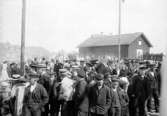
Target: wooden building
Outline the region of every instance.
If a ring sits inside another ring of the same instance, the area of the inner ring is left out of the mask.
[[[87,39],[78,46],[80,55],[83,56],[111,56],[118,57],[118,51],[119,39],[120,37],[121,53],[121,58],[139,58],[143,57],[144,54],[146,54],[150,53],[150,49],[152,46],[152,45],[144,34],[145,33],[138,32],[136,33],[125,34],[117,35],[106,35],[102,34],[98,35],[93,35],[89,38]]]

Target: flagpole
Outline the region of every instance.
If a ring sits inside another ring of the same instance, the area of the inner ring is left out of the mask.
[[[119,11],[117,12],[119,12],[118,16],[119,14],[118,19],[119,17],[118,22],[119,20],[118,25],[118,33],[119,37],[118,42],[118,60],[120,64],[121,54],[121,47],[120,43],[121,35],[121,4],[122,0],[119,0]]]
[[[24,68],[25,62],[25,34],[26,20],[26,0],[22,0],[22,16],[21,31],[21,54],[20,61],[21,73],[22,77],[24,75],[25,67]]]

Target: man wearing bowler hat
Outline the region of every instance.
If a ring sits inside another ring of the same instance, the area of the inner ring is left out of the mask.
[[[110,108],[111,100],[110,89],[106,86],[104,84],[103,79],[104,81],[104,76],[102,74],[98,74],[95,76],[96,82],[96,84],[94,86],[90,87],[89,93],[90,111],[90,115],[93,116],[106,116],[108,112],[109,106]]]
[[[39,78],[39,76],[38,75],[34,73],[35,74],[30,74],[28,75],[30,80],[30,86],[29,86],[26,88],[23,102],[24,106],[22,107],[24,107],[23,112],[23,116],[41,116],[41,113],[45,104],[47,104],[49,99],[47,92],[44,87],[40,84],[37,83],[37,82]]]
[[[138,74],[133,77],[132,78],[132,90],[128,91],[130,99],[129,105],[130,109],[130,116],[136,116],[138,114],[140,116],[146,116],[145,102],[148,94],[149,94],[148,87],[150,86],[147,84],[148,82],[146,73],[147,69],[146,65],[140,65],[139,68]],[[137,111],[138,109],[138,113]]]

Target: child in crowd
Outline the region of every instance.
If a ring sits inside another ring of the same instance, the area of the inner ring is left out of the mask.
[[[120,90],[119,94],[121,107],[121,116],[129,116],[129,111],[128,107],[129,103],[129,98],[127,93],[126,90],[127,83],[122,81],[121,81],[119,85],[120,85]]]
[[[112,80],[111,96],[111,106],[109,110],[109,116],[121,116],[121,108],[120,95],[119,84],[119,80],[115,79]]]

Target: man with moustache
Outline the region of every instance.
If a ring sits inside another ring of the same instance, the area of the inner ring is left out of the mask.
[[[25,89],[25,93],[23,103],[24,104],[23,109],[24,107],[23,112],[23,116],[41,116],[41,113],[44,107],[48,102],[49,98],[46,90],[42,85],[37,83],[37,82],[39,78],[37,74],[29,74],[30,80],[30,86],[29,86]]]
[[[106,116],[108,112],[109,106],[110,108],[111,100],[110,89],[105,85],[104,84],[104,76],[102,74],[98,74],[95,76],[96,80],[96,84],[91,87],[90,86],[89,93],[89,97],[90,105],[89,107],[90,111],[90,115],[93,116]]]

